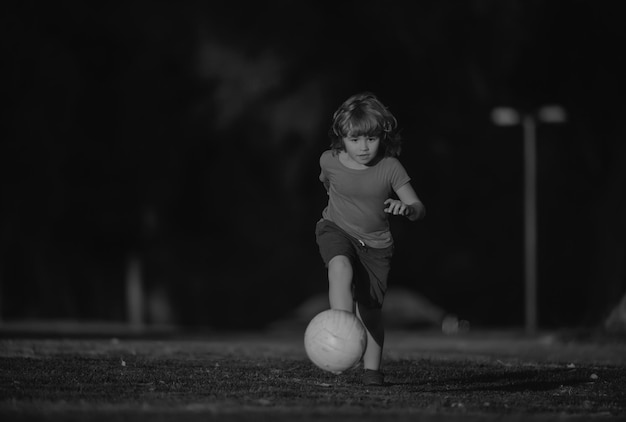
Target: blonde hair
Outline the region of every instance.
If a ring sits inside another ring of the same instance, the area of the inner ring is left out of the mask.
[[[329,135],[331,139],[331,147],[335,152],[344,150],[343,137],[374,136],[381,138],[382,149],[384,156],[398,157],[400,153],[401,145],[400,137],[397,131],[397,120],[382,102],[373,94],[369,92],[365,92],[350,96],[337,110],[333,116],[333,121]]]

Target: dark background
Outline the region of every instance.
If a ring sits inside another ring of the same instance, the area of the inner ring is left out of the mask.
[[[3,135],[0,150],[0,255],[1,317],[5,319],[75,319],[121,321],[128,318],[125,299],[129,268],[136,264],[150,308],[145,320],[222,328],[257,328],[287,315],[304,300],[327,289],[325,273],[312,232],[327,199],[318,178],[318,155],[328,147],[327,132],[333,112],[346,97],[362,90],[374,91],[398,118],[405,142],[401,158],[429,215],[420,223],[392,220],[397,246],[391,285],[405,287],[478,326],[522,326],[524,319],[522,128],[494,126],[489,116],[493,107],[505,105],[529,113],[546,104],[560,104],[567,112],[567,123],[538,125],[539,323],[542,328],[599,325],[626,291],[626,146],[623,51],[626,32],[618,2],[573,0],[436,0],[415,2],[383,1],[336,2],[314,1],[241,2],[237,1],[5,2],[1,8]]]

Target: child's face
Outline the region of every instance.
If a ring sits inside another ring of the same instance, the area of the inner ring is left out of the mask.
[[[368,165],[377,155],[380,144],[380,138],[377,136],[366,136],[362,135],[360,136],[348,136],[343,138],[343,141],[347,155],[354,162],[361,165]]]

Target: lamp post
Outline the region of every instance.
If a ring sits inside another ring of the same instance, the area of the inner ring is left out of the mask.
[[[529,113],[524,113],[508,107],[499,107],[494,109],[491,116],[493,123],[499,126],[513,126],[522,124],[524,144],[523,150],[524,162],[524,255],[525,283],[524,287],[525,297],[525,327],[527,334],[535,334],[537,327],[537,316],[538,312],[537,299],[537,182],[536,173],[537,163],[536,140],[537,122],[552,123],[562,123],[566,121],[566,114],[564,109],[556,104],[542,107],[535,112]]]

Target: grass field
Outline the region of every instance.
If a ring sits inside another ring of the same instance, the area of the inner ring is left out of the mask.
[[[431,331],[396,331],[388,333],[385,356],[386,385],[382,387],[365,387],[360,384],[360,370],[354,370],[338,376],[319,370],[308,361],[303,348],[301,330],[286,332],[143,336],[122,335],[74,336],[17,335],[5,332],[0,339],[0,421],[117,420],[181,421],[212,420],[241,421],[315,421],[319,420],[378,421],[477,421],[626,420],[626,342],[619,339],[584,339],[561,335],[545,334],[529,337],[513,332],[470,333],[459,336],[447,336]]]

